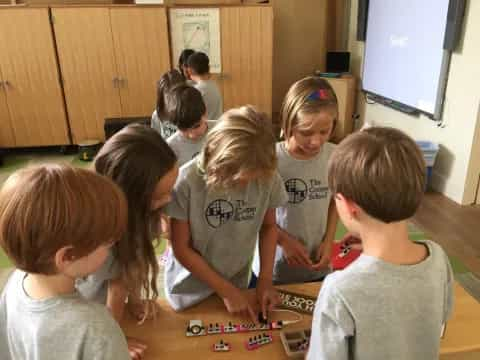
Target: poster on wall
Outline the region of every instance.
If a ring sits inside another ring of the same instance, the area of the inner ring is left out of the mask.
[[[179,56],[183,49],[191,49],[203,52],[207,54],[210,60],[210,71],[213,73],[221,73],[220,25],[220,9],[216,8],[175,8],[170,10],[170,30],[172,46],[172,63],[177,65]]]

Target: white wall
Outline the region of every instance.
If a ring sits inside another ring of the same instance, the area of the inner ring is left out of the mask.
[[[358,109],[362,121],[366,121],[377,125],[390,126],[401,129],[417,140],[429,140],[440,143],[440,150],[433,171],[432,185],[436,189],[458,203],[469,204],[474,203],[477,184],[475,180],[480,172],[480,164],[471,158],[474,139],[480,141],[475,134],[479,130],[477,126],[477,117],[479,109],[480,97],[480,0],[469,0],[465,11],[464,30],[458,49],[452,54],[443,115],[443,126],[438,128],[437,123],[424,116],[416,117],[410,116],[378,104],[366,104],[362,92],[358,93]],[[361,77],[364,48],[364,43],[356,41],[356,35],[358,0],[351,0],[351,6],[348,48],[352,55],[352,71],[356,76]]]

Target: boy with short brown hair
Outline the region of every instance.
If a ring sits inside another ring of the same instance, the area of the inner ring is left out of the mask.
[[[127,209],[125,197],[120,189],[108,179],[87,170],[63,165],[45,165],[23,169],[9,177],[0,191],[0,244],[17,269],[11,276],[0,297],[0,347],[4,359],[130,359],[124,335],[104,306],[86,301],[75,290],[75,279],[95,272],[104,262],[112,245],[124,231],[127,219]]]
[[[408,219],[413,216],[423,197],[425,182],[425,164],[421,153],[413,140],[400,131],[390,128],[371,128],[351,135],[338,145],[330,159],[328,181],[341,219],[351,233],[362,240],[364,253],[346,269],[329,275],[324,282],[315,308],[310,349],[306,359],[353,359],[357,360],[404,359],[438,359],[441,329],[451,314],[453,301],[453,277],[448,258],[440,246],[430,241],[412,242],[408,235]]]

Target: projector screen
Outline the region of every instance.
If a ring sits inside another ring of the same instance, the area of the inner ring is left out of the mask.
[[[450,52],[443,48],[447,19],[449,0],[369,0],[367,27],[363,74],[363,90],[411,107],[419,110],[437,119],[441,118],[441,113],[450,56]]]

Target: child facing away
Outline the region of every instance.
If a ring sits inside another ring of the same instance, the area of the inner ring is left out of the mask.
[[[264,314],[279,300],[272,283],[273,260],[277,237],[274,214],[275,208],[285,202],[287,198],[281,179],[276,170],[275,142],[269,120],[249,106],[228,111],[223,115],[217,125],[208,133],[206,143],[199,157],[182,167],[175,187],[172,201],[167,207],[167,214],[172,218],[172,244],[173,252],[167,262],[165,277],[165,290],[167,299],[175,310],[182,310],[199,302],[214,293],[218,294],[229,313],[241,313],[257,320],[254,310],[258,300]],[[261,264],[255,299],[248,299],[246,290],[251,270],[250,263],[259,234]]]
[[[199,154],[205,142],[207,133],[214,125],[216,121],[208,121],[207,118],[206,108],[202,96],[198,90],[185,84],[181,84],[173,87],[166,96],[165,107],[165,112],[169,122],[179,130],[167,139],[167,142],[175,153],[178,159],[178,165],[181,166],[192,159]]]
[[[165,112],[165,97],[169,90],[174,86],[185,82],[183,75],[178,71],[174,69],[167,72],[157,81],[157,95],[156,108],[152,114],[151,121],[151,127],[157,131],[165,140],[175,133],[177,129],[174,125],[169,122]]]
[[[77,282],[76,286],[85,298],[105,304],[117,321],[122,320],[125,304],[136,318],[141,321],[155,313],[155,301],[158,297],[157,280],[159,269],[153,241],[159,234],[159,219],[164,206],[170,201],[171,193],[178,171],[176,156],[159,134],[151,128],[137,124],[126,127],[109,139],[100,150],[94,161],[95,171],[113,180],[123,191],[127,199],[128,209],[128,223],[126,232],[114,246],[105,264],[96,272],[85,279]],[[128,338],[129,349],[132,355],[142,355],[144,350],[143,345],[134,339]]]
[[[90,171],[63,165],[43,165],[19,170],[8,178],[0,192],[0,245],[17,268],[10,277],[0,297],[0,338],[1,358],[5,360],[23,359],[27,360],[48,359],[55,360],[130,359],[126,342],[121,330],[104,306],[85,300],[74,288],[75,279],[89,275],[101,267],[107,256],[110,248],[122,235],[125,229],[127,217],[127,207],[125,197],[119,188],[111,181]]]
[[[276,284],[296,283],[321,280],[329,271],[330,256],[338,219],[338,215],[327,184],[327,163],[336,145],[328,142],[334,129],[338,112],[336,95],[326,80],[316,77],[307,77],[295,83],[289,90],[284,101],[281,112],[284,141],[277,143],[276,149],[278,160],[278,169],[289,197],[288,203],[276,209],[276,222],[278,226],[279,236],[274,265],[273,279]],[[253,271],[258,275],[258,251],[254,260]]]
[[[343,271],[334,272],[325,279],[316,304],[312,326],[311,344],[307,359],[369,359],[429,360],[438,359],[441,329],[451,314],[453,301],[453,277],[448,258],[440,246],[430,241],[414,242],[409,239],[407,226],[422,200],[425,182],[425,164],[421,153],[414,141],[399,130],[388,128],[370,128],[349,136],[336,148],[329,162],[329,186],[333,194],[341,220],[352,234],[362,240],[363,254]]]
[[[189,78],[195,82],[194,86],[199,90],[203,97],[207,110],[207,118],[211,120],[215,120],[219,119],[223,112],[223,101],[222,96],[218,87],[214,80],[211,78],[209,60],[208,56],[202,52],[196,52],[188,57],[187,64],[187,70]]]

